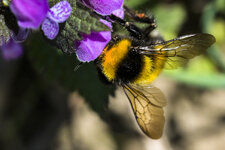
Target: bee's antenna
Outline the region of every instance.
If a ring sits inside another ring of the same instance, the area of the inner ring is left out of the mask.
[[[75,72],[78,70],[83,63],[84,62],[81,62],[75,66],[74,71]]]

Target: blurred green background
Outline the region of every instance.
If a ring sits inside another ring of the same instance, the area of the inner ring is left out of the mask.
[[[148,13],[154,14],[158,25],[157,29],[163,36],[165,40],[169,40],[178,36],[194,33],[210,33],[216,37],[216,43],[204,54],[192,60],[183,68],[171,71],[164,71],[155,84],[163,91],[167,98],[168,102],[165,112],[166,120],[166,125],[163,137],[159,140],[152,140],[143,135],[137,126],[128,101],[121,88],[113,86],[105,85],[99,80],[97,72],[93,63],[85,64],[75,72],[74,69],[78,62],[75,55],[64,55],[61,51],[54,48],[45,41],[41,33],[35,32],[23,46],[25,51],[24,56],[18,60],[6,62],[0,58],[0,150],[7,150],[118,150],[180,150],[213,150],[211,149],[223,150],[225,146],[225,37],[225,0],[130,0],[126,0],[125,4],[133,9]]]

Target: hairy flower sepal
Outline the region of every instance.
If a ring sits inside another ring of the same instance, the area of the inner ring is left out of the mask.
[[[58,34],[59,30],[59,23],[61,23],[67,20],[69,17],[72,11],[72,9],[69,3],[70,2],[65,1],[61,1],[56,4],[48,11],[47,16],[43,22],[42,25],[42,29],[46,37],[51,40],[55,38]]]

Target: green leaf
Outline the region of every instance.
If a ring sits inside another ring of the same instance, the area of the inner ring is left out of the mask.
[[[223,51],[222,51],[223,49],[225,37],[225,22],[223,19],[219,19],[215,18],[215,16],[218,10],[221,8],[222,3],[224,3],[224,1],[217,0],[217,1],[212,2],[207,5],[204,10],[201,20],[203,28],[203,32],[210,33],[216,37],[216,42],[211,49],[207,51],[208,57],[215,63],[216,67],[220,68],[224,73],[225,69],[225,56]],[[224,5],[222,6],[223,8],[224,6]]]
[[[76,61],[75,54],[69,56],[62,54],[62,52],[58,50],[53,48],[44,41],[40,36],[41,35],[36,35],[32,40],[28,42],[27,48],[29,48],[28,53],[31,62],[34,67],[49,83],[53,83],[57,84],[61,86],[68,91],[72,91],[77,90],[86,100],[95,111],[100,112],[104,110],[106,103],[107,105],[109,93],[113,93],[114,89],[113,87],[109,87],[101,83],[98,77],[98,74],[93,64],[92,63],[86,64],[82,66],[75,72],[74,71],[75,66],[80,62]]]
[[[3,44],[8,42],[10,38],[10,33],[11,35],[10,31],[6,25],[5,22],[4,16],[1,14],[0,15],[0,46],[4,45]]]
[[[171,71],[165,70],[163,73],[168,76],[178,81],[183,83],[192,85],[204,88],[225,88],[225,75],[221,73],[218,72],[211,61],[206,57],[202,56],[201,56],[191,60],[188,64],[186,69],[182,68],[175,70]]]
[[[54,41],[53,41],[56,46],[66,53],[74,53],[74,41],[78,40],[82,40],[82,38],[81,33],[86,34],[90,34],[92,31],[97,32],[102,31],[106,31],[110,30],[107,26],[100,22],[99,23],[99,18],[91,14],[91,10],[85,7],[80,4],[77,4],[76,0],[68,0],[72,8],[72,12],[70,16],[65,23],[61,24],[60,25],[60,31],[58,35]],[[51,4],[51,6],[52,6],[58,2],[60,0],[50,0]]]
[[[12,12],[10,11],[9,7],[0,7],[0,46],[5,43],[9,40],[12,34],[13,33],[17,34],[18,32],[19,27],[18,26],[16,18]]]
[[[0,46],[5,43],[7,43],[11,36],[12,32],[13,31],[16,35],[18,31],[18,27],[17,22],[15,17],[12,13],[8,7],[0,7]]]
[[[129,7],[134,8],[135,7],[142,6],[142,5],[147,3],[149,0],[125,0],[125,4]]]
[[[182,7],[181,5],[177,4],[173,5],[159,5],[151,10],[154,15],[155,16],[158,27],[157,29],[158,29],[165,39],[165,40],[169,40],[177,37],[177,34],[183,21],[184,21],[186,16],[185,12]]]
[[[213,73],[209,74],[204,72],[197,74],[194,73],[194,74],[183,69],[172,72],[168,73],[169,72],[164,73],[168,76],[176,80],[177,81],[191,85],[192,85],[203,88],[225,88],[225,75],[220,73]]]

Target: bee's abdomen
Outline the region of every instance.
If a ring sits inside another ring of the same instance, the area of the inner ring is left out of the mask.
[[[142,69],[143,65],[143,56],[138,54],[137,53],[130,50],[124,59],[119,63],[116,73],[116,81],[118,81],[120,83],[128,83],[134,81],[140,73]]]
[[[151,56],[153,57],[143,56],[143,64],[142,69],[138,75],[135,80],[132,81],[133,84],[144,85],[148,85],[152,83],[158,76],[161,72],[163,68],[165,61],[166,58],[165,57]]]
[[[150,56],[141,55],[131,50],[132,42],[130,39],[121,39],[123,40],[117,42],[110,46],[106,46],[102,53],[97,60],[99,68],[103,74],[109,82],[116,82],[120,84],[122,83],[123,84],[130,83],[142,85],[149,84],[158,76],[162,69],[164,65],[164,57],[160,58],[157,57],[159,56],[155,56],[149,57]]]

